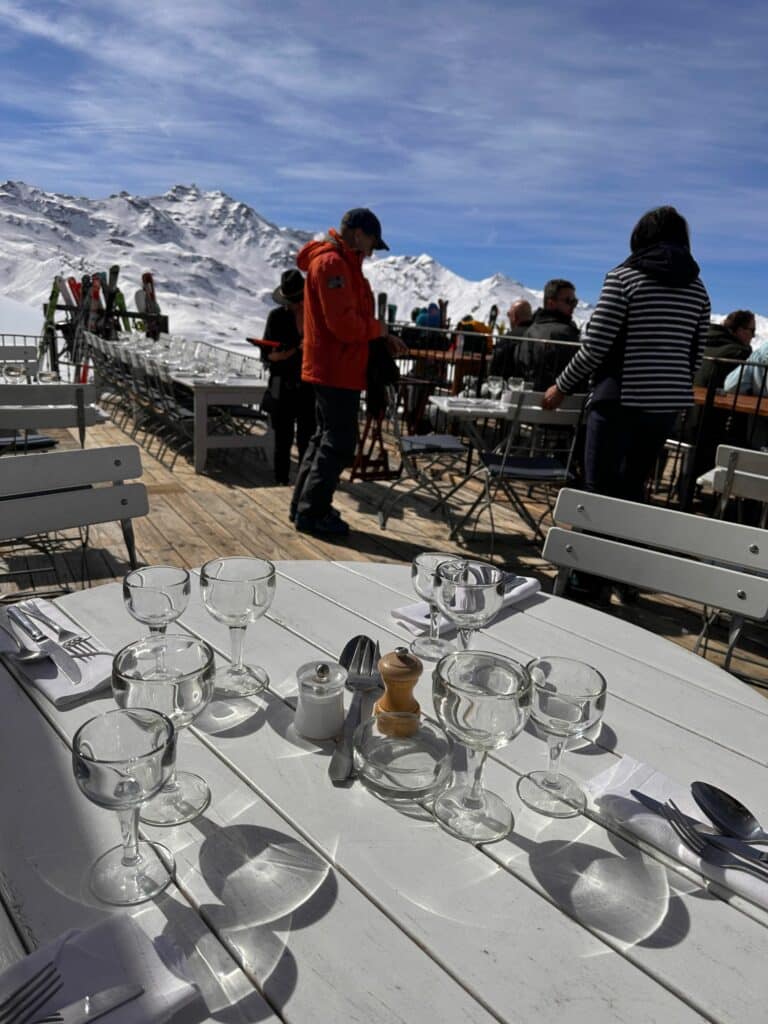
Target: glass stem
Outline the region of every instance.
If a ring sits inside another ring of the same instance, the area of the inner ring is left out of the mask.
[[[156,655],[156,659],[155,670],[158,675],[164,675],[166,670],[165,650],[159,649]],[[167,623],[159,626],[150,626],[150,635],[164,636],[167,628]]]
[[[473,770],[473,779],[471,788],[466,791],[462,802],[465,807],[472,810],[479,810],[485,803],[482,777],[487,755],[487,751],[483,751],[478,755],[476,753],[476,764]]]
[[[244,644],[246,627],[230,627],[231,653],[232,669],[237,672],[242,672],[244,665],[243,661],[244,653]]]
[[[140,807],[117,811],[120,824],[123,847],[122,865],[126,867],[133,867],[141,860],[138,848],[138,830]]]
[[[440,612],[438,606],[434,603],[430,603],[429,607],[430,615],[430,624],[429,637],[433,640],[439,639],[439,622]]]
[[[548,768],[543,780],[545,786],[555,789],[558,789],[560,785],[560,765],[566,742],[565,737],[550,734],[548,737]]]
[[[474,630],[472,629],[459,629],[459,636],[462,650],[468,650]]]
[[[175,792],[180,788],[177,781],[177,772],[175,762],[167,781],[162,788],[161,792],[166,793],[164,794]]]

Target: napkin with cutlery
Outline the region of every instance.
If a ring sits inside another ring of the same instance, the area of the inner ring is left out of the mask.
[[[198,997],[200,992],[188,976],[186,961],[173,942],[163,935],[153,940],[126,914],[110,917],[94,927],[83,931],[71,930],[14,964],[0,976],[0,1002],[50,961],[59,969],[63,985],[39,1011],[51,1013],[75,1000],[112,986],[129,982],[141,985],[145,991],[141,996],[107,1014],[103,1019],[111,1024],[161,1024],[171,1018],[178,1010]]]
[[[37,647],[30,638],[17,631],[8,619],[6,609],[0,605],[0,653],[10,655],[9,664],[58,708],[63,709],[82,701],[85,697],[110,686],[113,655],[94,638],[90,638],[89,645],[97,649],[97,653],[80,649],[71,649],[67,652],[74,658],[81,672],[81,679],[76,685],[47,657],[29,661],[16,660],[12,656],[18,652],[21,644],[32,651]],[[77,626],[52,602],[40,600],[35,602],[49,618],[65,627],[76,630]],[[34,624],[47,636],[57,641],[56,631],[39,620],[34,618]],[[20,602],[19,607],[24,611],[25,603]]]
[[[686,846],[663,817],[642,804],[631,792],[635,790],[662,804],[671,798],[685,816],[695,821],[697,830],[718,833],[710,823],[701,821],[701,814],[691,795],[689,788],[669,778],[649,765],[624,755],[615,765],[594,777],[583,785],[593,811],[603,819],[608,819],[623,829],[698,873],[768,911],[768,882],[745,872],[720,866],[719,859],[729,856],[712,847],[708,848],[706,861],[702,859]],[[755,853],[761,848],[753,847]]]
[[[418,602],[392,610],[391,614],[394,619],[401,623],[414,635],[424,635],[429,632],[430,624],[429,605],[425,602]],[[537,579],[530,577],[522,577],[511,574],[505,579],[502,609],[521,601],[537,593],[540,589],[540,583]],[[456,626],[448,620],[445,616],[441,615],[439,621],[440,635],[444,636],[449,633],[456,631]]]

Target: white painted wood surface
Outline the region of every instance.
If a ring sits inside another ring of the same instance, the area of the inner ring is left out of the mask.
[[[741,899],[724,900],[705,893],[697,875],[648,855],[591,819],[552,822],[520,807],[514,788],[518,775],[544,763],[544,743],[527,731],[492,756],[486,782],[511,804],[517,821],[510,840],[477,850],[445,835],[422,810],[406,814],[376,800],[359,786],[335,790],[325,774],[332,744],[311,744],[293,733],[291,708],[280,698],[295,691],[295,669],[307,659],[336,656],[349,636],[365,631],[389,650],[408,636],[389,611],[413,600],[407,566],[285,561],[271,612],[247,630],[246,655],[269,669],[272,693],[235,704],[216,701],[180,744],[179,766],[203,773],[215,795],[203,818],[174,830],[150,830],[177,855],[177,889],[135,915],[145,929],[176,934],[208,990],[211,1019],[299,1021],[432,1022],[455,1021],[758,1021],[764,1017],[764,965],[768,947],[768,916]],[[525,660],[536,654],[566,653],[592,661],[608,677],[609,699],[603,731],[594,746],[567,755],[570,774],[586,779],[628,752],[684,783],[704,777],[736,792],[768,821],[765,781],[768,704],[733,677],[646,632],[561,599],[543,595],[509,611],[486,632],[482,645]],[[116,824],[76,791],[64,745],[82,720],[112,703],[107,697],[64,712],[2,679],[5,705],[0,721],[0,747],[13,764],[12,827],[2,841],[2,870],[15,892],[9,914],[22,920],[27,941],[42,942],[68,927],[95,920],[105,911],[83,897],[82,883],[89,860],[116,839]],[[141,628],[122,610],[119,585],[109,585],[59,600],[76,621],[115,648],[137,636]],[[196,588],[180,626],[206,637],[223,657],[229,652],[226,630],[207,615]],[[216,977],[233,979],[236,1014],[223,1017]],[[433,714],[428,671],[416,687],[424,713]],[[210,965],[206,952],[215,946],[220,958]]]

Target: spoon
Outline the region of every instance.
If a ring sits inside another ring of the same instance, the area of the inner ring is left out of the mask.
[[[736,798],[711,784],[698,781],[691,784],[692,795],[698,806],[717,827],[725,834],[739,839],[745,842],[768,843],[768,835],[754,815]]]

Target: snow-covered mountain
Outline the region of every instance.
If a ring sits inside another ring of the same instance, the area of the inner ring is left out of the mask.
[[[162,196],[143,198],[123,192],[101,200],[53,194],[19,182],[0,184],[0,294],[39,308],[47,299],[55,274],[77,277],[120,264],[120,284],[130,310],[144,270],[152,270],[161,307],[168,314],[171,331],[226,341],[240,340],[247,335],[258,335],[272,303],[271,295],[283,270],[293,266],[297,251],[312,234],[271,224],[250,207],[218,191],[204,193],[195,186],[175,186]],[[449,315],[455,320],[468,313],[485,320],[492,304],[498,304],[502,318],[511,300],[524,296],[536,307],[542,295],[499,273],[479,282],[466,280],[427,256],[389,256],[367,262],[365,271],[375,291],[385,291],[398,309],[398,319],[407,319],[413,308],[441,298],[449,299]],[[577,319],[587,319],[590,307],[577,309]]]
[[[55,194],[11,180],[0,186],[0,295],[38,310],[48,297],[55,274],[79,277],[120,264],[120,283],[129,309],[135,308],[133,297],[145,270],[153,271],[160,307],[168,315],[171,331],[228,343],[260,334],[282,271],[294,265],[297,250],[313,236],[308,232],[275,225],[244,204],[219,191],[203,192],[195,186],[176,185],[162,196],[139,197],[123,192],[101,200]],[[384,291],[398,308],[398,319],[408,319],[413,308],[444,297],[449,303],[449,315],[454,322],[469,313],[484,321],[493,303],[498,305],[502,319],[511,301],[522,296],[535,307],[541,302],[541,293],[499,273],[478,282],[464,279],[425,254],[418,256],[391,255],[366,262],[366,273],[375,292]],[[757,317],[757,339],[768,339],[768,318]],[[593,308],[582,302],[575,312],[576,321],[586,322]]]

